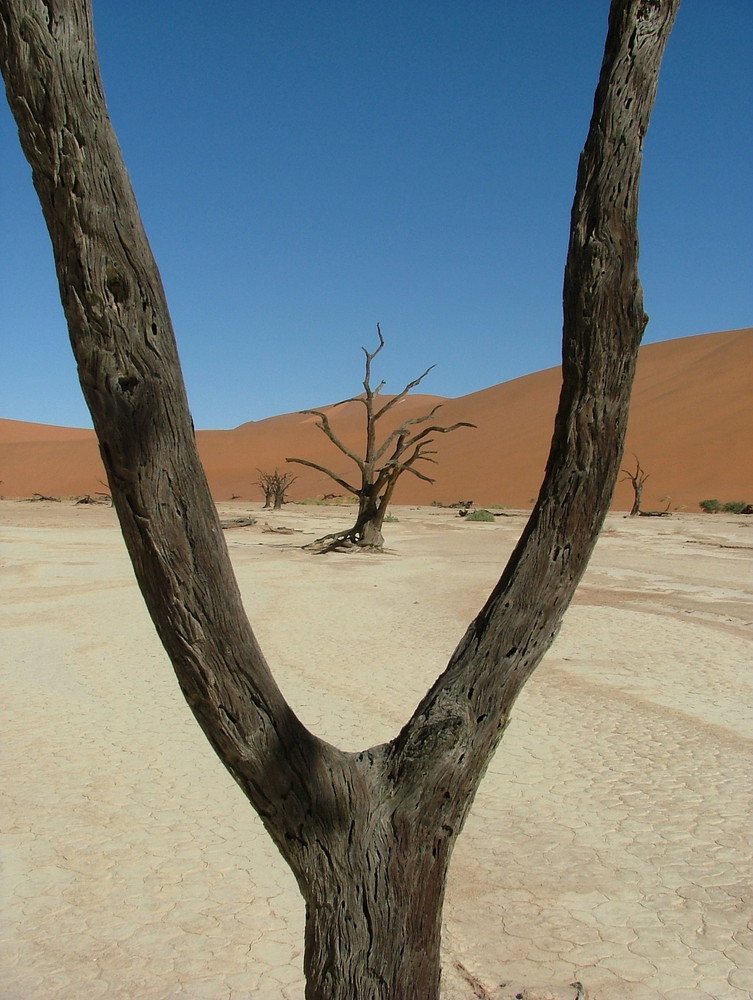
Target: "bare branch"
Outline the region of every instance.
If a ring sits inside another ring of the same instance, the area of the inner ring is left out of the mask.
[[[275,510],[280,509],[285,502],[285,494],[298,477],[294,476],[290,473],[281,473],[276,467],[272,473],[257,469],[260,478],[255,483],[263,492],[265,499],[265,509],[273,505]]]
[[[621,471],[624,475],[622,481],[629,480],[635,485],[643,485],[649,476],[650,474],[646,473],[640,465],[638,457],[634,454],[633,456],[636,461],[636,471],[633,473],[626,469],[621,469]]]
[[[444,434],[449,433],[461,427],[467,427],[475,429],[477,425],[465,421],[461,421],[447,427],[435,425],[423,429],[418,433],[406,441],[404,448],[410,447],[415,443],[424,439],[428,435],[432,433],[440,433]]]
[[[435,753],[437,783],[441,782],[448,766],[460,757],[475,774],[483,774],[489,742],[495,746],[505,729],[514,700],[556,636],[563,615],[582,576],[610,506],[622,456],[637,354],[646,322],[637,265],[638,186],[643,141],[655,95],[661,57],[678,4],[675,0],[651,4],[627,1],[613,3],[603,64],[587,141],[580,159],[564,284],[563,385],[544,480],[532,515],[496,587],[455,651],[446,670],[423,699],[391,749],[395,781],[404,769],[414,774],[417,783],[426,782],[426,742],[454,727],[455,732]]]
[[[363,471],[364,467],[364,460],[344,444],[340,438],[335,434],[325,413],[321,411],[311,409],[302,411],[302,413],[315,415],[319,417],[320,421],[317,425],[340,451],[348,457]],[[292,459],[286,459],[288,462]]]
[[[419,445],[411,457],[398,464],[399,464],[401,468],[407,469],[416,461],[420,460],[430,462],[433,464],[438,464],[437,460],[429,456],[436,455],[437,451],[425,451],[423,445]],[[425,443],[428,444],[433,443],[430,441]]]
[[[390,400],[375,414],[374,419],[377,420],[386,412],[393,407],[399,402],[414,388],[420,384],[423,380],[433,369],[437,365],[432,365],[418,377],[406,385],[404,389]]]
[[[371,364],[384,347],[385,343],[379,322],[377,325],[377,331],[380,343],[378,347],[371,353],[364,347],[361,347],[366,357],[365,368],[365,375],[363,384],[366,394],[368,400],[371,400],[373,396],[379,393],[386,383],[382,381],[375,391],[370,386],[371,372]]]
[[[397,428],[390,433],[376,453],[375,460],[378,460],[387,450],[392,442],[397,438],[405,434],[408,427],[418,424],[430,419],[443,404],[439,403],[430,412],[422,416],[411,418],[405,421]]]
[[[395,463],[393,468],[397,471],[410,473],[418,478],[432,484],[436,481],[413,467],[412,463],[425,456],[417,455],[411,457],[408,462],[402,463]],[[426,460],[430,462],[434,460],[426,458]]]
[[[435,479],[428,476],[411,466],[405,466],[403,470],[404,471],[415,476],[420,479],[425,481],[428,483],[433,484],[437,481]],[[428,461],[432,461],[430,458]]]
[[[630,481],[633,488],[634,496],[633,504],[630,512],[630,516],[635,516],[641,513],[640,509],[642,496],[646,481],[649,476],[641,467],[638,457],[634,454],[636,465],[636,469],[634,473],[626,469],[621,470],[624,474],[620,482]]]
[[[345,489],[357,496],[359,495],[359,490],[348,483],[343,479],[338,476],[331,470],[316,463],[306,460],[298,458],[286,458],[285,461],[287,462],[300,464],[304,466],[309,467],[321,472],[326,475]]]

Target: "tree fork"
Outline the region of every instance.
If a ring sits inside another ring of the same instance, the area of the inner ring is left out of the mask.
[[[140,587],[188,702],[215,750],[250,799],[297,878],[307,905],[305,964],[309,1000],[438,1000],[441,906],[447,865],[482,775],[501,737],[517,695],[552,641],[598,537],[619,472],[632,377],[645,321],[637,272],[637,193],[642,143],[653,104],[661,57],[680,0],[614,0],[591,126],[579,167],[564,285],[563,386],[545,478],[535,508],[503,575],[442,673],[393,742],[356,755],[344,753],[308,733],[282,697],[247,621],[198,455],[165,298],[105,106],[87,1],[0,0],[0,56],[9,99],[51,236],[59,284],[82,386],[92,414],[115,505]]]

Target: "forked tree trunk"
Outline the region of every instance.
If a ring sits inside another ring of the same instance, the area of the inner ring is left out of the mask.
[[[502,577],[440,676],[392,743],[346,755],[308,732],[285,703],[247,621],[198,455],[164,294],[104,103],[87,0],[0,0],[0,53],[8,94],[51,236],[61,294],[84,392],[92,414],[115,506],[142,593],[189,704],[215,750],[251,801],[297,878],[307,905],[305,963],[308,1000],[437,1000],[441,911],[447,864],[480,780],[508,722],[514,700],[549,646],[588,561],[611,500],[622,452],[631,384],[645,319],[637,273],[637,191],[642,143],[654,98],[659,64],[679,0],[614,0],[590,133],[580,162],[564,288],[563,386],[550,455],[538,502]]]

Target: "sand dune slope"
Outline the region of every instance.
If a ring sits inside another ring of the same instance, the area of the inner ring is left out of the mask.
[[[753,500],[753,443],[751,358],[753,328],[679,339],[645,346],[640,353],[626,449],[626,465],[632,465],[636,454],[648,475],[643,506],[656,509],[669,496],[672,507],[696,508],[700,499]],[[518,507],[528,506],[538,491],[549,446],[560,383],[560,368],[552,368],[455,399],[422,395],[410,396],[394,409],[395,419],[402,420],[428,412],[438,402],[443,404],[436,418],[446,425],[464,419],[478,426],[436,439],[437,465],[423,468],[436,482],[431,485],[409,475],[403,477],[394,498],[400,503],[454,502],[459,499]],[[196,437],[215,498],[259,498],[258,471],[283,467],[287,457],[302,457],[349,475],[352,468],[317,428],[315,416],[289,413],[246,424],[229,431],[199,431]],[[103,489],[104,474],[92,431],[0,420],[0,490],[6,498],[36,493],[55,496],[92,494]],[[339,435],[356,447],[360,437],[363,409],[358,402],[326,408]],[[298,478],[290,493],[291,500],[342,491],[322,473],[299,466],[290,469]],[[615,509],[626,509],[633,500],[629,484],[621,483],[616,494]]]

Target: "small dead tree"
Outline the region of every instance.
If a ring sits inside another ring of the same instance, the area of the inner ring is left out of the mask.
[[[377,423],[419,385],[434,366],[406,385],[401,392],[379,405],[381,391],[386,384],[383,380],[375,389],[371,384],[371,365],[385,344],[380,325],[376,326],[380,345],[371,353],[364,347],[365,360],[364,394],[339,402],[337,406],[352,402],[361,403],[365,409],[365,443],[362,455],[347,446],[335,432],[326,413],[320,410],[302,411],[319,417],[317,425],[334,445],[357,466],[360,474],[359,484],[355,485],[328,468],[302,458],[287,458],[286,461],[300,464],[324,473],[358,499],[358,512],[352,528],[323,536],[309,547],[322,551],[354,546],[373,551],[382,551],[384,541],[381,528],[398,479],[405,471],[431,484],[434,480],[415,467],[418,462],[434,462],[433,435],[448,433],[462,427],[475,427],[472,423],[461,421],[449,426],[434,424],[421,427],[433,418],[443,404],[437,404],[427,414],[405,420],[378,444]]]
[[[624,469],[621,470],[624,474],[621,482],[630,481],[634,491],[634,501],[630,512],[630,516],[637,516],[641,514],[641,503],[644,486],[649,474],[644,471],[640,464],[638,457],[634,455],[636,463],[636,467],[634,472]]]
[[[270,509],[273,503],[274,493],[270,478],[271,480],[271,474],[263,473],[260,470],[260,478],[255,485],[258,485],[261,489],[264,495],[264,509]]]
[[[264,509],[280,510],[286,501],[286,492],[298,478],[289,473],[280,473],[276,467],[273,473],[258,470],[260,479],[254,484],[260,487],[265,497]]]
[[[591,556],[612,498],[623,452],[631,387],[646,319],[638,273],[637,209],[643,140],[654,101],[661,58],[680,0],[613,0],[591,125],[578,170],[563,291],[563,380],[551,448],[540,492],[524,532],[488,599],[464,634],[446,666],[393,740],[354,752],[338,749],[306,728],[283,696],[248,621],[198,452],[164,291],[105,104],[88,0],[0,0],[0,66],[50,234],[60,290],[82,388],[89,405],[120,524],[143,597],[188,703],[212,746],[253,806],[294,874],[306,904],[304,960],[307,1000],[431,1000],[439,998],[442,909],[449,861],[480,782],[510,720],[516,698],[549,648]]]

